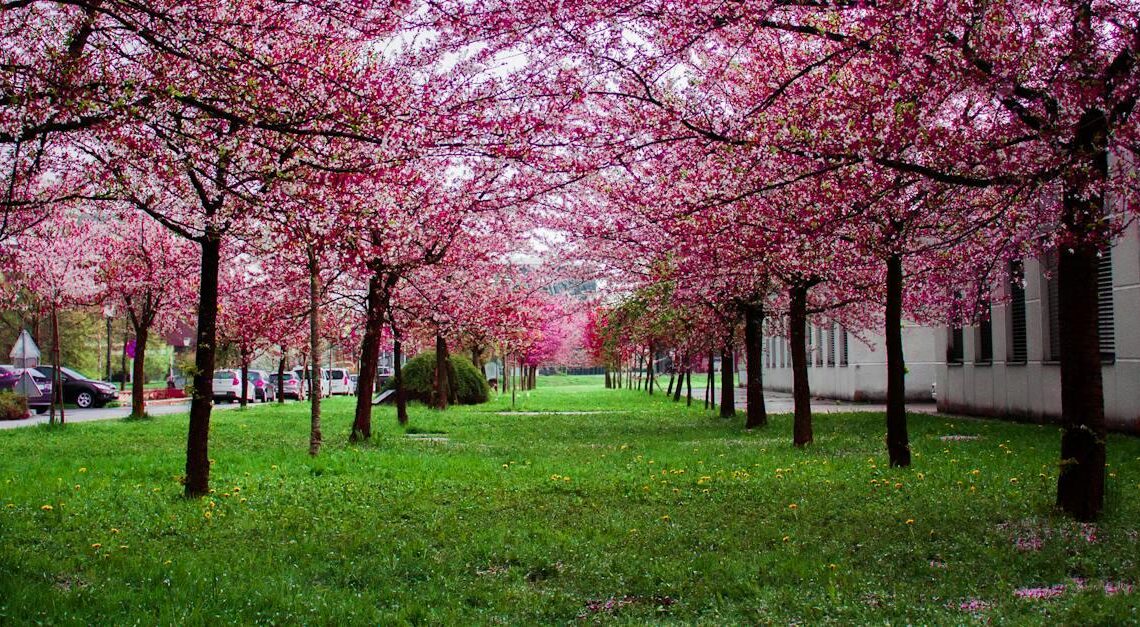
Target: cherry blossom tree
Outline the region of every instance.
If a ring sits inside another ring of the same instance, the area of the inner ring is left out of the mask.
[[[133,210],[125,210],[118,215],[106,214],[102,222],[92,222],[94,252],[98,257],[98,283],[104,303],[112,303],[125,311],[133,330],[136,341],[132,380],[132,416],[141,417],[146,413],[144,392],[146,347],[151,332],[169,330],[193,316],[192,306],[197,289],[195,268],[198,264],[197,250],[190,242],[178,237],[152,219]]]

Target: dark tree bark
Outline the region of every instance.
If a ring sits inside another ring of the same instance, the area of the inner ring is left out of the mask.
[[[535,365],[530,366],[529,377],[528,389],[532,390],[536,389],[537,375],[537,370],[539,366]]]
[[[655,381],[655,351],[653,346],[651,343],[648,348],[648,355],[646,363],[646,385],[649,395],[653,396]]]
[[[59,424],[65,424],[65,410],[63,404],[61,365],[61,354],[59,338],[58,311],[58,305],[53,301],[50,312],[52,331],[52,355],[54,367],[52,381],[52,392],[50,406],[51,414],[49,418],[49,424],[55,424],[55,414],[57,406],[59,411]]]
[[[482,373],[486,377],[484,370],[486,361],[482,358],[485,350],[483,345],[477,342],[472,345],[471,350],[472,362],[481,375]]]
[[[717,406],[716,401],[716,393],[717,389],[716,384],[715,361],[715,353],[711,349],[708,354],[708,392],[710,408],[716,410]]]
[[[1103,509],[1107,432],[1104,415],[1103,388],[1099,343],[1097,278],[1101,240],[1105,234],[1101,219],[1104,203],[1103,194],[1084,191],[1068,183],[1063,198],[1063,235],[1059,249],[1058,283],[1060,302],[1062,427],[1060,467],[1057,488],[1057,506],[1081,522],[1095,520]],[[1108,179],[1108,124],[1104,112],[1093,109],[1082,116],[1073,141],[1075,151],[1089,167],[1087,175],[1099,183]]]
[[[887,285],[885,323],[885,340],[887,356],[887,405],[886,409],[887,431],[887,446],[891,467],[907,467],[911,462],[905,404],[905,368],[901,329],[902,325],[902,304],[903,278],[902,259],[897,253],[888,257],[887,268]]]
[[[722,348],[721,404],[719,417],[726,418],[735,418],[734,363],[734,354],[731,335],[724,340]]]
[[[674,385],[676,377],[676,372],[675,368],[670,368],[669,379],[666,393],[667,397],[671,397],[673,394]]]
[[[281,357],[279,360],[277,374],[278,374],[277,385],[277,393],[276,397],[279,404],[284,404],[284,374],[286,362],[285,350],[283,348]]]
[[[135,418],[141,418],[146,415],[145,398],[145,366],[146,346],[149,336],[149,325],[139,324],[134,326],[134,330],[136,338],[136,346],[132,377],[132,409],[131,416]]]
[[[766,411],[763,387],[763,339],[762,326],[764,318],[764,310],[762,301],[756,301],[746,305],[744,309],[745,325],[746,389],[747,399],[745,428],[750,429],[766,426],[768,421]]]
[[[434,408],[445,411],[448,407],[448,403],[450,395],[449,364],[446,342],[441,334],[437,333],[436,338],[436,361],[434,387]]]
[[[810,388],[808,379],[806,345],[806,327],[807,319],[806,308],[808,287],[803,284],[795,284],[790,290],[789,322],[790,348],[793,370],[793,397],[794,403],[793,442],[796,447],[805,446],[813,441],[811,408],[810,407]]]
[[[215,366],[218,292],[218,278],[220,263],[221,237],[215,229],[208,228],[205,236],[199,241],[201,248],[200,298],[198,312],[193,390],[188,427],[185,496],[198,497],[208,494],[209,487],[208,435],[213,393],[212,377]]]
[[[373,392],[378,369],[381,337],[384,321],[384,314],[387,309],[387,290],[382,277],[375,273],[369,278],[369,287],[366,303],[366,314],[365,331],[362,341],[355,414],[349,440],[353,442],[370,439],[371,435],[371,420]]]
[[[109,315],[106,319],[106,341],[107,343],[105,357],[105,363],[106,381],[110,382],[113,380],[113,376],[111,363],[112,353],[111,347],[112,329],[112,319]]]
[[[239,406],[244,409],[247,405],[247,401],[246,397],[248,392],[248,386],[249,382],[248,378],[249,362],[248,355],[242,354],[240,358],[241,360],[240,369],[241,377]]]
[[[402,370],[402,343],[396,335],[393,344],[393,362],[394,360],[393,372],[398,425],[405,426],[408,422],[408,417]]]
[[[319,301],[321,288],[320,279],[320,265],[315,251],[311,247],[308,252],[309,288],[309,308],[310,330],[309,344],[311,377],[310,386],[311,395],[310,400],[311,407],[310,418],[310,438],[309,455],[316,456],[319,452],[322,444],[321,421],[321,404],[323,389],[323,382],[321,378],[320,365],[321,342],[319,334],[320,326],[320,316]]]
[[[129,375],[127,363],[128,359],[126,351],[126,346],[130,339],[129,321],[124,320],[123,337],[123,350],[121,354],[121,374],[122,378],[121,383],[120,390],[125,391],[129,382]]]
[[[686,379],[687,395],[687,406],[692,406],[692,385],[691,378],[692,370],[691,366],[687,366],[685,375]]]
[[[604,374],[604,389],[611,389],[612,385],[611,386],[611,381],[610,370],[605,367],[603,368]]]
[[[685,380],[686,376],[686,371],[682,364],[687,360],[681,359],[678,364],[674,364],[674,371],[678,371],[678,376],[675,388],[673,391],[673,402],[679,402],[682,392],[682,384]]]

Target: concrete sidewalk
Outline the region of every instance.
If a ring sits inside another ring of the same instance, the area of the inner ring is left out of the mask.
[[[886,407],[884,403],[875,402],[867,403],[831,399],[811,398],[811,409],[813,413],[872,412],[886,412]],[[767,413],[772,414],[793,413],[794,409],[794,400],[792,395],[788,393],[769,390],[765,390],[765,406]],[[933,414],[937,413],[936,403],[931,402],[908,402],[906,408],[908,412]],[[747,406],[747,394],[745,388],[737,387],[734,391],[734,402],[738,411]],[[693,403],[704,403],[703,390],[693,390]],[[719,407],[720,391],[718,388],[716,398]]]

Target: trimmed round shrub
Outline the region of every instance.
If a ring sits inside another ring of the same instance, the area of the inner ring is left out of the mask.
[[[457,403],[462,404],[480,404],[488,401],[490,392],[489,385],[483,375],[467,357],[453,354],[449,358],[450,367],[449,376],[457,392]],[[419,400],[426,403],[431,403],[433,394],[436,356],[434,351],[420,353],[408,361],[402,368],[405,391],[409,399]],[[385,385],[385,389],[393,389],[395,384],[394,378],[389,378]]]

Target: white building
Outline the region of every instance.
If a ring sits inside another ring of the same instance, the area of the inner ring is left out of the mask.
[[[995,286],[990,322],[961,329],[904,326],[903,336],[908,400],[931,399],[931,383],[936,383],[938,410],[953,413],[1006,417],[1043,422],[1055,421],[1061,416],[1058,320],[1059,304],[1053,259],[1029,259],[1009,265],[1007,276]],[[1133,223],[1103,257],[1098,280],[1103,386],[1106,418],[1111,429],[1140,432],[1140,227]],[[880,400],[886,395],[885,349],[880,337],[872,350],[839,329],[811,328],[809,379],[813,395],[855,400]],[[792,386],[790,357],[785,338],[768,338],[765,359],[765,388],[789,392]]]
[[[885,347],[881,337],[870,338],[875,347],[868,346],[837,325],[826,327],[809,324],[808,369],[809,384],[813,396],[856,401],[883,401],[886,397],[886,360]],[[904,357],[908,371],[906,378],[906,396],[911,401],[932,401],[932,387],[945,366],[941,343],[944,333],[927,327],[903,326]],[[791,357],[787,338],[771,337],[766,340],[764,366],[764,388],[791,393],[793,385]]]

